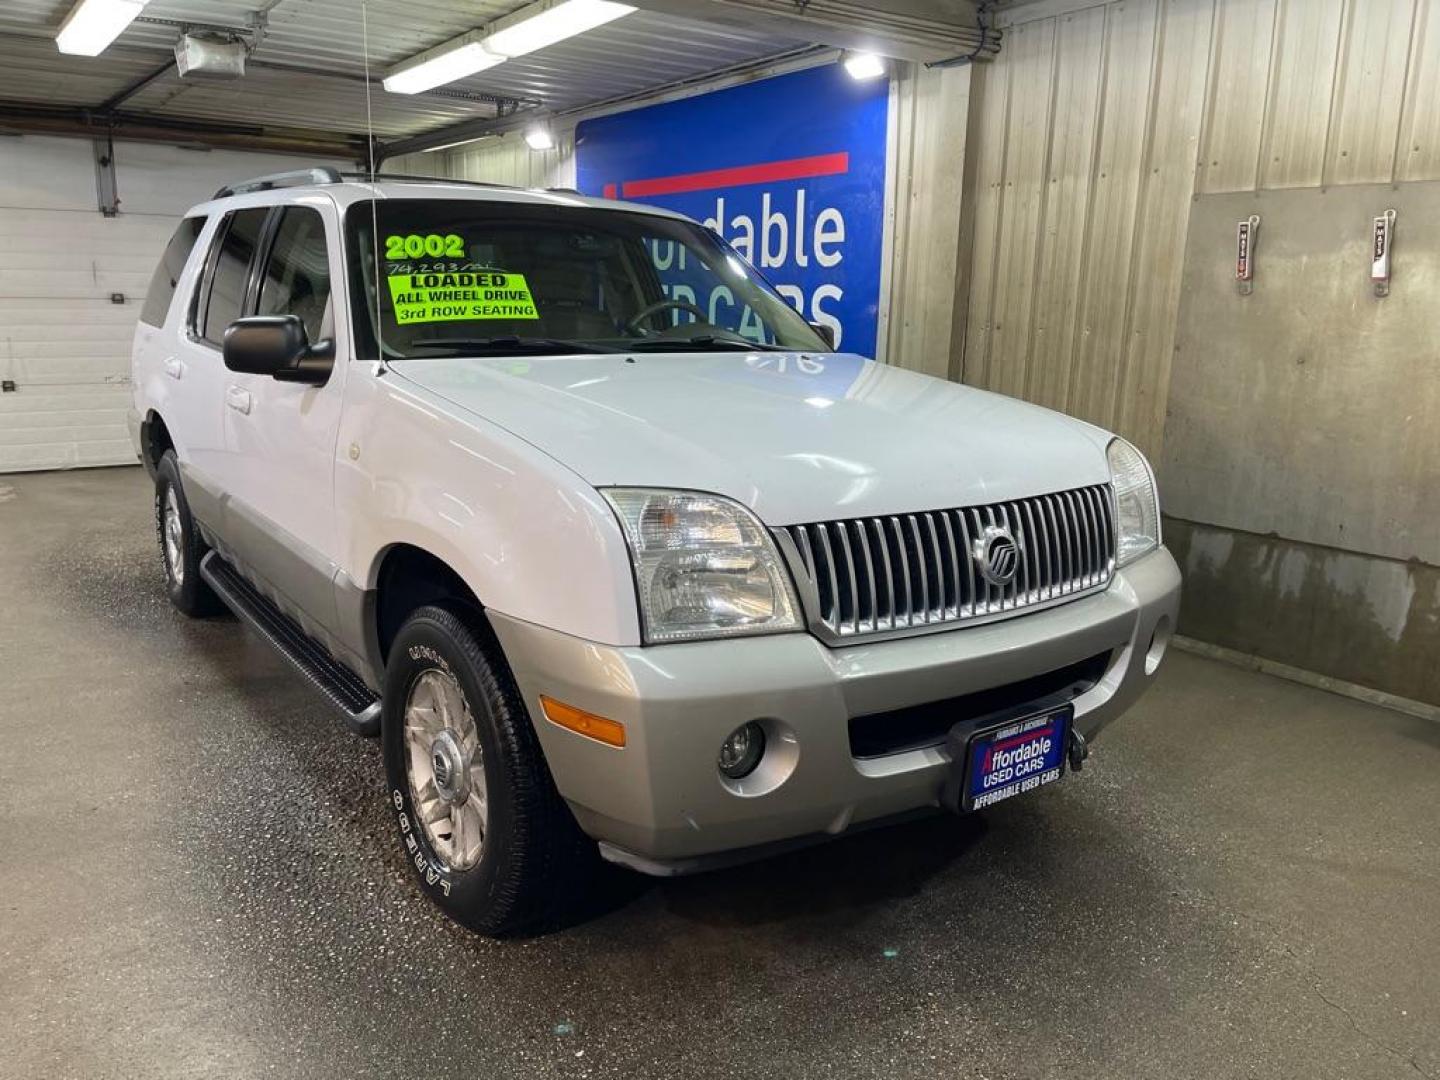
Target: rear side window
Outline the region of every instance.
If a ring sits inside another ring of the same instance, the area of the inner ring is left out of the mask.
[[[245,300],[250,266],[260,240],[269,209],[264,207],[234,211],[223,225],[217,242],[219,246],[210,276],[210,289],[205,308],[202,336],[208,341],[218,345],[222,340],[225,329],[240,317]]]
[[[330,275],[323,217],[316,209],[305,207],[288,207],[283,212],[272,242],[262,281],[256,315],[294,314],[301,319],[312,343],[324,337],[325,317],[330,295]]]
[[[182,221],[170,240],[163,255],[153,274],[140,315],[140,321],[156,327],[163,326],[180,277],[207,219],[203,217],[192,217]]]

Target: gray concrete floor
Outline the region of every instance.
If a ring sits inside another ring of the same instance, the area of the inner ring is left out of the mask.
[[[0,478],[0,1077],[1022,1077],[1440,1077],[1440,726],[1174,652],[1158,689],[1106,733],[1084,774],[971,820],[943,819],[885,830],[739,870],[666,883],[638,880],[594,921],[541,939],[495,944],[453,927],[413,889],[383,809],[379,747],[347,735],[307,688],[233,620],[186,621],[162,594],[145,477],[137,468]]]

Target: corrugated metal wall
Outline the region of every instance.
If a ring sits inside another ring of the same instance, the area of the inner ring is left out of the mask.
[[[556,144],[552,150],[537,152],[528,147],[519,131],[446,150],[406,155],[386,161],[382,169],[388,172],[507,184],[522,187],[573,187],[575,183],[574,129],[572,125],[552,131]]]
[[[963,367],[963,380],[1059,408],[1125,433],[1153,455],[1161,442],[1191,197],[1203,193],[1440,178],[1440,0],[1119,0],[1056,14],[1051,2],[1015,8],[999,61],[977,69],[978,119],[970,152],[978,156],[971,286]]]
[[[959,334],[964,325],[965,265],[961,256],[968,234],[969,208],[964,196],[967,178],[973,178],[973,166],[966,152],[972,68],[927,69],[913,64],[900,66],[893,83],[890,221],[885,222],[889,245],[882,295],[880,358],[893,364],[941,377],[958,376]]]

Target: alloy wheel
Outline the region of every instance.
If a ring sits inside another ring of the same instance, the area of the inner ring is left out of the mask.
[[[429,667],[412,682],[404,710],[404,738],[411,802],[435,854],[452,872],[472,868],[481,858],[488,821],[488,796],[483,757],[475,721],[459,683],[450,672]]]

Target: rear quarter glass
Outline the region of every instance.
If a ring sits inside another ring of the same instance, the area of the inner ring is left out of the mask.
[[[164,325],[181,276],[207,221],[205,216],[185,218],[174,232],[151,278],[139,318],[143,322],[155,328]]]

